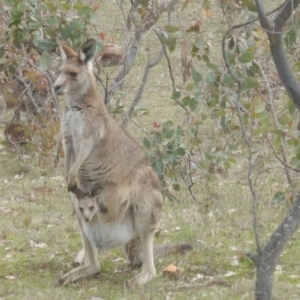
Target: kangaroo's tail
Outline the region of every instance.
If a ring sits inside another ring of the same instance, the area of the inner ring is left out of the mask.
[[[165,256],[172,253],[184,253],[193,249],[193,247],[191,244],[181,243],[168,243],[164,244],[154,245],[154,259],[157,259]]]

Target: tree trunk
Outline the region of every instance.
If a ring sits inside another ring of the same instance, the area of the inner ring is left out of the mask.
[[[290,240],[298,229],[300,224],[300,192],[296,197],[295,201],[290,210],[280,225],[274,233],[273,233],[265,247],[262,250],[260,254],[253,258],[254,262],[255,262],[257,267],[256,290],[255,296],[256,296],[255,300],[268,300],[272,299],[272,291],[275,268],[277,264],[281,254],[289,240]]]
[[[265,247],[258,254],[252,258],[256,265],[257,269],[255,300],[271,300],[274,275],[276,265],[285,246],[295,233],[299,227],[300,221],[300,192],[296,198],[294,203],[286,217],[277,229],[272,235]],[[268,35],[270,43],[270,50],[280,78],[286,90],[296,106],[300,111],[300,86],[293,72],[288,60],[282,41],[282,32],[287,21],[300,3],[300,0],[287,0],[282,6],[273,22],[269,21],[264,11],[263,6],[260,0],[255,0],[257,10],[260,23],[263,29],[265,29]]]

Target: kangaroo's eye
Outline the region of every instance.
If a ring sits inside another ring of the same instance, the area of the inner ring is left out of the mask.
[[[83,208],[81,207],[79,207],[79,209],[83,214]]]
[[[76,72],[69,72],[69,75],[74,78],[76,77],[78,73]]]
[[[95,206],[92,206],[88,208],[90,209],[88,210],[93,211],[94,207]]]

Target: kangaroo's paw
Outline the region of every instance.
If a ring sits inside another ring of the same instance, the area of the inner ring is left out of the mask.
[[[81,278],[89,277],[96,274],[100,271],[98,266],[81,266],[83,267],[79,267],[67,273],[58,280],[55,285],[58,286],[64,286],[71,282],[73,282]]]
[[[130,290],[132,290],[134,286],[138,285],[142,285],[147,283],[151,281],[156,275],[155,273],[149,272],[144,272],[140,274],[129,280],[127,280],[126,285]]]

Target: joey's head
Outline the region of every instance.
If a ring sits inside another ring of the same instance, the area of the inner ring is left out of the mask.
[[[88,92],[90,88],[95,88],[95,78],[93,74],[92,63],[97,51],[97,47],[95,39],[89,39],[82,45],[81,49],[78,53],[74,50],[67,44],[61,40],[57,39],[57,41],[60,51],[62,63],[58,71],[58,76],[53,86],[55,93],[59,95],[66,94],[72,96],[81,96]]]
[[[78,209],[82,218],[83,218],[85,222],[90,222],[98,211],[99,208],[97,200],[93,191],[89,193],[84,193],[79,189],[75,189],[74,192],[78,201]]]
[[[90,196],[86,196],[79,200],[78,201],[78,207],[82,216],[85,221],[86,222],[90,222],[98,211],[98,204],[96,199]]]

